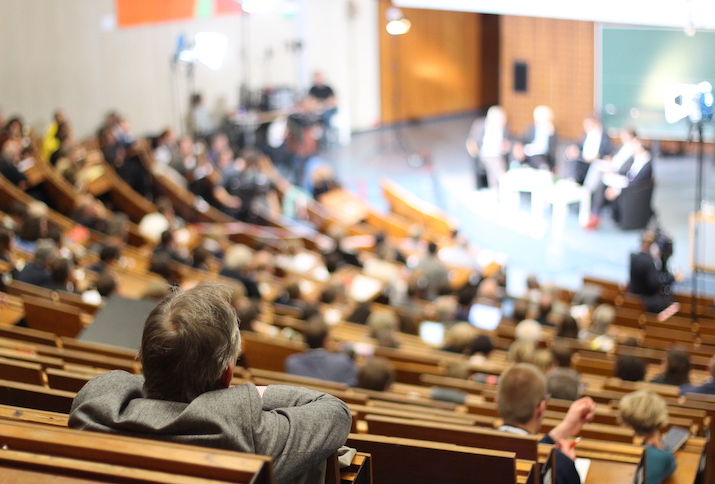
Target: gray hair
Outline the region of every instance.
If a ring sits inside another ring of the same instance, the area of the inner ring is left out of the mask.
[[[48,262],[51,262],[54,257],[57,246],[53,239],[41,239],[37,241],[34,257],[34,260],[37,265],[43,265]]]
[[[147,397],[156,399],[185,402],[190,402],[203,393],[221,388],[221,376],[228,366],[236,362],[241,342],[236,312],[231,303],[232,289],[224,284],[202,283],[187,291],[172,294],[164,298],[150,314],[145,323],[139,354],[142,363],[145,380],[144,389]]]

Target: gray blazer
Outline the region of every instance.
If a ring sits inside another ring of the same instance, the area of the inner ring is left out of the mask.
[[[351,426],[351,416],[347,406],[341,400],[321,392],[297,387],[277,385],[267,386],[262,398],[254,384],[246,384],[202,394],[189,404],[144,398],[142,377],[121,371],[110,371],[96,377],[87,383],[76,396],[70,412],[69,428],[84,429],[266,455],[273,458],[276,483],[286,483],[314,468],[345,443]]]

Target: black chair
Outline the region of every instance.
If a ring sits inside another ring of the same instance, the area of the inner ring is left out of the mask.
[[[613,203],[613,216],[619,228],[623,230],[642,229],[646,227],[654,213],[651,203],[654,187],[654,181],[651,177],[651,179],[626,187]]]

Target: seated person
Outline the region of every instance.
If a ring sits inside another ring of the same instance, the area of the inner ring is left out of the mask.
[[[37,242],[37,247],[32,261],[25,264],[25,265],[18,275],[18,281],[40,286],[52,282],[51,271],[51,266],[53,261],[57,255],[57,247],[53,240],[47,239],[42,239]]]
[[[679,386],[690,384],[690,357],[687,351],[679,347],[675,346],[667,351],[666,356],[662,362],[662,372],[651,380],[651,383],[656,383]]]
[[[632,355],[619,355],[616,360],[614,371],[614,376],[624,381],[629,381],[636,382],[645,380],[646,368],[645,363],[642,358]]]
[[[622,398],[619,404],[619,417],[622,422],[633,429],[638,435],[643,437],[643,443],[646,447],[645,456],[646,484],[660,484],[675,472],[677,463],[672,453],[664,447],[660,429],[668,424],[668,414],[665,402],[657,393],[640,390],[629,394]]]
[[[690,393],[698,393],[702,394],[715,395],[715,356],[713,356],[709,363],[709,372],[710,376],[705,382],[700,385],[696,385],[686,384],[681,387],[680,392],[681,394]]]
[[[676,278],[662,267],[662,261],[653,256],[651,249],[656,240],[655,231],[647,230],[642,233],[640,252],[630,254],[630,279],[628,287],[628,292],[639,295],[647,312],[654,313],[661,313],[674,304],[674,298],[671,287]]]
[[[357,387],[369,390],[380,391],[388,391],[395,378],[395,371],[389,360],[379,357],[372,357],[365,362],[360,368],[358,374],[358,382]]]
[[[351,414],[343,402],[327,394],[299,387],[275,385],[257,387],[250,383],[230,386],[241,341],[236,314],[231,302],[231,289],[226,285],[200,284],[193,289],[165,297],[150,314],[145,323],[139,355],[144,378],[121,371],[108,371],[88,382],[76,396],[70,412],[68,427],[267,455],[273,458],[276,483],[287,483],[319,465],[345,442],[351,427]]]
[[[536,107],[533,112],[534,124],[529,127],[524,134],[521,142],[514,144],[513,155],[516,160],[521,163],[537,169],[542,169],[553,170],[555,166],[555,154],[557,143],[555,128],[553,122],[553,111],[547,106],[542,105]]]
[[[604,156],[602,160],[596,160],[592,162],[587,172],[583,185],[595,192],[599,187],[603,181],[603,177],[604,173],[618,173],[621,168],[633,155],[633,147],[632,140],[637,137],[637,133],[633,127],[625,127],[621,129],[619,134],[621,143],[621,147],[610,154]]]
[[[575,401],[580,398],[581,390],[579,373],[572,369],[557,367],[547,375],[547,389],[552,398],[571,401]]]
[[[498,413],[505,423],[498,430],[520,435],[530,435],[539,433],[547,402],[547,389],[546,378],[537,368],[530,364],[515,364],[501,374],[498,385],[496,401]],[[585,423],[594,419],[596,405],[588,396],[574,402],[569,408],[564,419],[541,439],[540,443],[555,444],[556,450],[556,484],[580,484],[580,478],[574,464],[575,454],[574,448],[568,444],[567,439],[576,437]]]
[[[316,316],[308,322],[304,331],[304,338],[309,348],[306,352],[289,356],[285,362],[285,368],[287,373],[294,375],[302,376],[343,383],[351,387],[357,385],[357,367],[352,359],[347,354],[332,351],[332,343],[330,336],[329,326],[324,322],[320,316]]]
[[[636,189],[642,184],[652,181],[653,176],[652,161],[652,155],[645,147],[640,139],[636,137],[630,141],[634,155],[622,165],[616,173],[604,173],[603,180],[593,193],[593,200],[591,217],[584,228],[589,229],[596,229],[600,224],[600,213],[607,203],[614,202],[624,191]]]
[[[609,136],[603,131],[603,127],[600,121],[596,115],[589,115],[583,121],[584,134],[579,144],[569,146],[566,151],[565,156],[569,166],[569,177],[573,178],[578,184],[583,184],[585,180],[592,163],[597,160],[602,159],[611,153],[612,149],[612,145]]]

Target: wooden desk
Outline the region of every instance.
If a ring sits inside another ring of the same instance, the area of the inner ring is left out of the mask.
[[[638,464],[633,464],[599,460],[592,460],[587,476],[583,484],[623,483],[628,483],[633,482],[634,475]]]
[[[347,227],[358,224],[367,218],[369,211],[369,207],[364,200],[345,190],[337,188],[325,193],[319,198],[319,202],[329,209],[332,215],[338,222]]]

